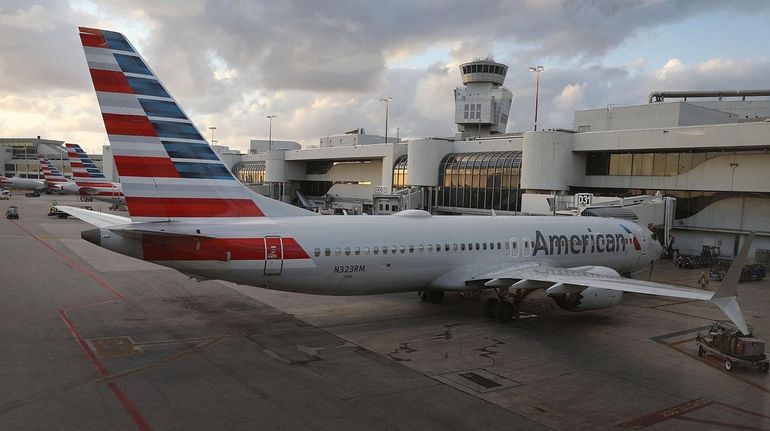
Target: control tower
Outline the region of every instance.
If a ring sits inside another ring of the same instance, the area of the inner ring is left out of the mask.
[[[508,69],[506,65],[496,62],[491,58],[479,59],[460,65],[462,80],[465,87],[456,88],[454,92],[455,104],[455,122],[458,126],[458,130],[466,137],[479,137],[494,134],[505,133],[513,96],[511,91],[502,86]]]

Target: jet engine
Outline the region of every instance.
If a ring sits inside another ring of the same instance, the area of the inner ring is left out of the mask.
[[[601,309],[610,307],[619,303],[622,297],[622,292],[608,289],[589,287],[581,291],[553,295],[549,295],[561,309],[574,312]]]

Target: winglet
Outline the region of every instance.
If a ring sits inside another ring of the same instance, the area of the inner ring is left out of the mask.
[[[736,325],[744,335],[748,335],[750,331],[741,311],[737,299],[737,285],[755,235],[753,231],[747,238],[738,254],[723,279],[720,287],[712,296],[711,301],[719,307]]]

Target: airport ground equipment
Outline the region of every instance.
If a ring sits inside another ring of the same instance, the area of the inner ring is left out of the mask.
[[[18,208],[15,206],[11,206],[7,209],[6,214],[6,218],[9,219],[19,219]]]
[[[6,190],[2,190],[4,191],[0,192],[0,200],[9,200],[11,197],[11,193]]]
[[[758,264],[746,264],[743,268],[738,282],[758,281],[765,278],[766,274],[766,269],[764,265]],[[711,279],[722,280],[730,264],[729,262],[721,261],[715,264],[711,269],[709,275]]]
[[[40,197],[40,193],[37,191],[31,191],[33,192],[29,192],[25,193],[25,196],[29,198],[30,197]]]
[[[733,323],[726,321],[715,321],[706,334],[698,333],[696,337],[696,343],[698,347],[698,357],[704,357],[708,354],[715,356],[723,360],[724,367],[728,371],[732,371],[735,366],[754,367],[758,368],[761,372],[766,373],[770,370],[770,364],[764,352],[765,342],[753,337],[753,328],[749,326],[749,335],[744,335]]]
[[[56,217],[65,219],[69,217],[69,214],[65,212],[58,209],[59,208],[53,205],[50,205],[48,209],[47,215],[52,217],[54,216]]]

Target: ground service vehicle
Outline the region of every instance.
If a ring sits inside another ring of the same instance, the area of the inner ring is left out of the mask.
[[[15,206],[11,206],[7,209],[6,214],[6,218],[9,219],[19,219],[18,210],[19,209]]]
[[[698,346],[698,357],[705,357],[708,353],[724,360],[724,366],[727,371],[732,371],[735,366],[741,366],[756,367],[764,373],[768,373],[770,366],[764,352],[765,343],[753,337],[753,328],[749,326],[749,334],[745,335],[733,324],[727,321],[714,321],[707,334],[697,333],[696,342]]]

